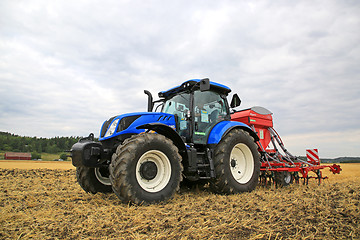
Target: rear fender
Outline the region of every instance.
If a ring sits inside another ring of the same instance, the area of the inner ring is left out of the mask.
[[[247,125],[241,122],[229,121],[223,121],[218,123],[218,124],[214,126],[209,135],[207,143],[210,144],[218,144],[225,135],[232,130],[236,128],[238,128],[246,131],[253,137],[255,141],[258,141],[259,139],[256,133]]]

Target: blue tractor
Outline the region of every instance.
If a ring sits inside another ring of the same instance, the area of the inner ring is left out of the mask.
[[[114,192],[123,202],[144,203],[157,203],[172,198],[182,182],[189,184],[206,181],[215,193],[230,194],[252,191],[257,185],[260,172],[260,156],[256,142],[259,140],[255,132],[247,125],[241,122],[231,121],[231,110],[240,105],[240,100],[237,94],[233,95],[230,106],[227,101],[227,96],[232,90],[226,86],[204,79],[193,79],[185,82],[181,85],[159,93],[159,100],[154,101],[150,91],[144,91],[148,96],[148,112],[138,112],[119,115],[111,118],[103,123],[100,133],[99,142],[95,141],[93,133],[72,146],[71,152],[72,162],[76,169],[77,181],[86,192]]]

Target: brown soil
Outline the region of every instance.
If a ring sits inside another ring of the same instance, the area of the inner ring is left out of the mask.
[[[20,169],[45,169],[43,168],[50,169],[65,169],[63,170],[70,169],[75,169],[75,168],[70,161],[41,161],[13,160],[0,160],[0,168],[13,169],[17,168]]]
[[[93,195],[85,193],[75,181],[75,170],[39,169],[18,169],[0,168],[0,239],[360,239],[360,181],[358,177],[359,171],[354,171],[353,177],[346,175],[342,178],[331,178],[319,186],[314,182],[307,186],[295,184],[284,188],[266,187],[258,187],[254,192],[227,196],[214,194],[204,189],[200,190],[196,189],[190,190],[184,189],[169,202],[150,206],[133,206],[124,204],[113,194],[99,194]],[[351,169],[360,168],[360,164],[354,164]]]

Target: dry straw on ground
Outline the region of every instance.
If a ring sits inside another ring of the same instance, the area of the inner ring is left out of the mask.
[[[254,192],[231,196],[216,195],[206,190],[190,190],[184,189],[169,202],[150,206],[133,206],[122,204],[114,194],[99,194],[93,195],[85,193],[75,181],[75,170],[23,169],[0,169],[0,239],[360,239],[360,186],[359,173],[360,165],[354,164],[348,169],[358,169],[349,175],[343,170],[343,176],[332,177],[320,186],[313,183],[308,186],[294,185],[279,189],[272,187],[258,187]]]

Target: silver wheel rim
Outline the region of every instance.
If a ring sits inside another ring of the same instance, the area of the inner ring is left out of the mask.
[[[254,159],[250,149],[248,146],[242,143],[240,143],[235,145],[231,152],[230,157],[230,163],[229,161],[231,173],[233,177],[237,182],[241,184],[245,184],[250,181],[253,175],[254,169]]]
[[[107,186],[111,185],[110,178],[102,175],[101,171],[100,173],[100,168],[95,168],[95,175],[98,181],[104,185],[108,185]]]
[[[284,172],[285,177],[284,175],[284,181],[286,184],[290,184],[291,183],[291,179],[292,177],[290,173],[288,172]]]
[[[163,152],[156,150],[150,150],[142,155],[137,163],[136,168],[136,179],[139,184],[141,188],[148,192],[155,193],[153,192],[158,192],[162,190],[166,187],[169,182],[171,175],[171,167],[170,162],[167,156]],[[144,178],[141,174],[141,165],[148,162],[151,162],[155,164],[157,169],[156,175],[153,179],[149,180]]]

